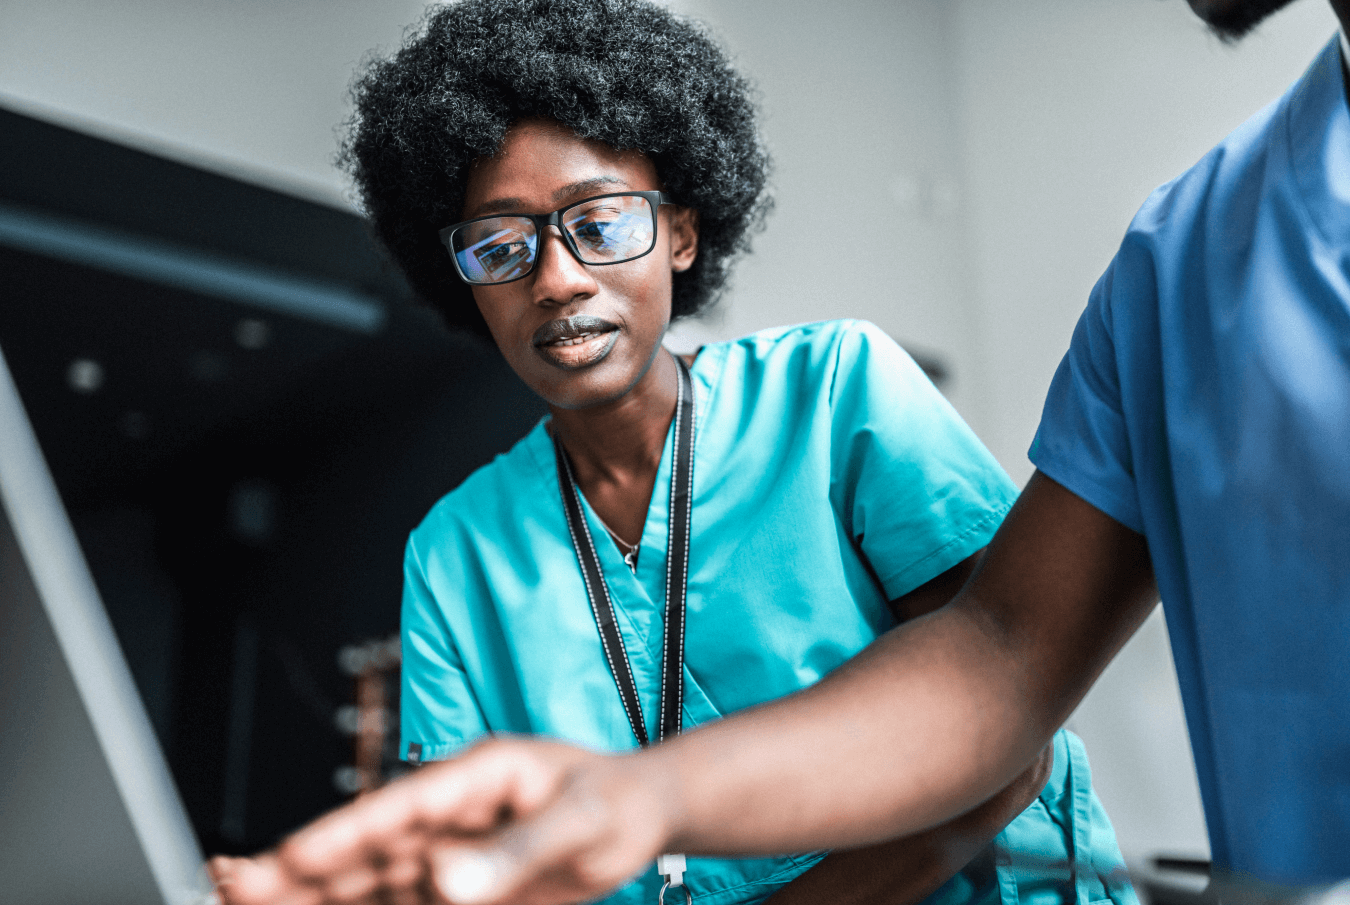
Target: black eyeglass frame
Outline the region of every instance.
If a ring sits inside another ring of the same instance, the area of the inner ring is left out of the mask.
[[[648,254],[655,248],[659,226],[659,206],[675,203],[663,191],[629,191],[602,194],[581,199],[548,214],[500,213],[486,215],[450,225],[439,230],[438,237],[450,256],[456,273],[462,281],[471,286],[491,286],[504,285],[530,276],[537,265],[539,253],[538,248],[529,268],[525,273],[507,280],[488,282],[473,282],[464,274],[451,244],[451,237],[455,231],[476,222],[507,217],[513,217],[532,221],[536,229],[536,234],[541,238],[547,225],[557,227],[566,247],[576,260],[586,266],[606,266],[625,263],[638,259]],[[562,214],[580,205],[610,197],[629,197],[633,196],[643,197],[648,203],[653,213],[652,238],[650,246],[640,254],[619,261],[591,262],[584,260],[567,230],[562,227]]]

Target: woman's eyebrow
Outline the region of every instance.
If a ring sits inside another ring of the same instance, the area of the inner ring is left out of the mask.
[[[628,187],[628,182],[615,176],[605,175],[568,184],[560,188],[553,193],[554,200],[561,203],[567,199],[573,197],[596,190],[602,190],[617,186]]]
[[[494,214],[516,212],[525,205],[522,199],[513,197],[503,197],[489,200],[476,206],[472,211],[465,210],[463,216],[468,219]]]
[[[602,193],[606,189],[617,187],[626,188],[629,184],[624,180],[615,176],[606,175],[571,183],[556,190],[552,196],[556,203],[564,203],[567,199],[594,192]],[[496,214],[519,212],[525,205],[524,199],[516,197],[501,197],[491,199],[476,206],[472,212],[464,211],[467,219]]]

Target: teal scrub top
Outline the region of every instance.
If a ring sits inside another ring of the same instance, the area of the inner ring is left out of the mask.
[[[702,349],[692,368],[695,403],[694,485],[685,649],[683,722],[686,729],[808,687],[895,625],[888,605],[986,546],[1017,494],[1008,477],[912,360],[886,335],[867,322],[843,321],[776,329]],[[605,658],[564,516],[550,436],[544,423],[440,501],[410,537],[405,559],[401,752],[420,761],[447,758],[481,735],[498,732],[545,734],[601,750],[623,750],[637,745]],[[660,676],[671,441],[668,434],[633,575],[612,543],[596,544],[649,728],[657,717]],[[709,905],[758,902],[811,865],[821,854],[761,859],[690,859],[686,880],[697,901]],[[604,901],[651,904],[660,886],[654,868]],[[978,899],[976,886],[997,898],[993,874],[944,891],[953,902]],[[1064,843],[1065,836],[1044,808],[1034,826]],[[606,538],[605,528],[582,498],[592,536]],[[1067,767],[1059,763],[1061,790],[1067,787]]]

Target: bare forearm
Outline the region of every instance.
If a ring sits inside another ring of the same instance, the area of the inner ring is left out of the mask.
[[[1029,720],[1023,683],[1007,678],[1020,670],[986,637],[987,629],[960,612],[945,610],[895,630],[813,689],[689,734],[643,755],[655,781],[673,786],[662,798],[677,805],[671,814],[672,848],[711,854],[763,854],[819,848],[854,847],[912,835],[975,807],[1005,786],[1028,765],[1059,724],[1055,714]]]

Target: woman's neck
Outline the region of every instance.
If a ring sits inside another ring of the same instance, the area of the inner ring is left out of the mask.
[[[647,373],[622,398],[600,406],[571,410],[551,407],[553,429],[569,455],[579,489],[603,521],[626,542],[636,545],[640,540],[665,443],[676,405],[678,380],[677,365],[669,352],[661,348]]]

